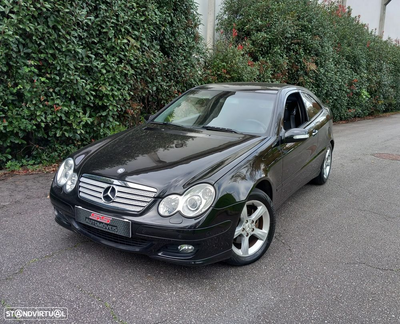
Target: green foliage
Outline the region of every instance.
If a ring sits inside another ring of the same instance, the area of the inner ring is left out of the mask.
[[[248,50],[248,41],[242,44],[236,42],[236,29],[232,27],[232,31],[229,36],[221,35],[221,39],[217,41],[214,51],[210,53],[205,63],[205,79],[206,83],[227,82],[251,82],[256,80],[258,73],[258,65],[253,62],[248,55],[247,48]]]
[[[18,161],[12,160],[11,160],[6,163],[6,169],[9,171],[17,171],[21,169],[22,163]]]
[[[23,160],[44,163],[60,159],[76,148],[109,134],[111,130],[131,126],[141,121],[141,114],[155,112],[177,94],[199,83],[202,77],[199,68],[203,51],[198,32],[199,19],[194,1],[166,0],[91,0],[87,1],[47,0],[3,0],[0,8],[0,168],[11,160]]]
[[[231,47],[246,43],[245,51],[249,58],[259,68],[254,80],[265,82],[282,82],[304,86],[312,90],[331,107],[336,121],[396,110],[400,110],[400,46],[390,40],[384,41],[373,33],[360,21],[360,17],[352,17],[349,8],[345,8],[334,1],[325,0],[322,4],[315,0],[225,0],[218,21],[218,29],[225,35],[231,35],[234,28],[237,34]],[[220,81],[230,81],[230,76],[221,74],[221,66],[211,64],[212,70],[208,73]],[[238,70],[234,81],[248,81],[247,74]]]

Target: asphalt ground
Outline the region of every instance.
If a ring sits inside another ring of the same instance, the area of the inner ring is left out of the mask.
[[[276,236],[265,256],[253,265],[237,268],[222,263],[198,268],[188,268],[155,261],[144,256],[126,253],[96,244],[57,225],[54,220],[53,210],[47,195],[53,174],[45,174],[7,177],[0,182],[0,272],[0,295],[2,312],[9,307],[68,307],[68,323],[302,323],[400,323],[400,161],[377,158],[376,153],[400,154],[400,114],[387,117],[334,126],[335,144],[331,177],[325,186],[307,185],[290,198],[277,212]],[[0,322],[10,323],[0,315]]]

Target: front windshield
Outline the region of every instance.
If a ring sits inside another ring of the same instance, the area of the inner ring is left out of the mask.
[[[237,91],[199,90],[192,90],[180,98],[154,119],[154,122],[163,123],[169,123],[174,125],[197,128],[217,129],[237,132],[241,133],[264,134],[268,131],[271,123],[273,108],[276,97],[276,91]]]

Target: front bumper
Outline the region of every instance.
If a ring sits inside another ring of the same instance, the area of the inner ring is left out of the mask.
[[[131,220],[131,237],[126,237],[105,231],[76,221],[75,216],[74,207],[61,200],[55,195],[51,193],[50,197],[55,210],[55,219],[58,224],[70,230],[83,235],[96,242],[115,248],[126,251],[148,255],[150,257],[174,263],[185,265],[203,265],[217,262],[228,259],[231,255],[232,241],[236,223],[239,218],[241,207],[236,205],[226,210],[211,210],[209,214],[214,213],[213,219],[219,220],[216,223],[212,223],[208,226],[203,226],[196,228],[183,228],[167,226],[154,226],[150,224],[141,223]],[[178,247],[183,244],[188,244],[194,247],[193,252],[187,253],[179,252]]]

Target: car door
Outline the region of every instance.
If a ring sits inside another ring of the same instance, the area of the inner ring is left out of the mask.
[[[313,133],[317,140],[317,156],[315,160],[316,168],[319,168],[322,161],[321,153],[326,149],[326,145],[329,141],[327,134],[328,133],[327,126],[328,119],[327,118],[328,114],[324,110],[319,102],[315,98],[311,93],[302,92],[301,94],[304,102],[308,118],[313,128]]]
[[[307,112],[308,118],[313,125],[315,135],[318,139],[318,154],[325,150],[327,144],[330,140],[329,131],[329,127],[328,122],[331,117],[326,109],[323,109],[322,104],[310,93],[302,92],[302,96]]]
[[[285,110],[282,125],[282,134],[293,128],[298,128],[306,130],[309,137],[301,141],[293,143],[285,143],[284,140],[280,146],[283,156],[282,171],[282,182],[281,195],[284,200],[309,181],[315,171],[314,160],[318,153],[318,133],[317,124],[309,118],[306,104],[300,91],[296,91],[289,94],[285,101]],[[295,110],[294,116],[291,110]]]

